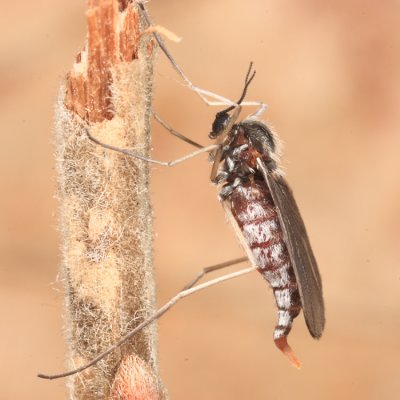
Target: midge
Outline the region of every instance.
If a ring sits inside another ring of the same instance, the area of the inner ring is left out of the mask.
[[[273,290],[278,310],[278,320],[274,333],[275,344],[290,360],[298,368],[300,364],[287,342],[287,336],[290,332],[293,320],[303,308],[305,320],[311,336],[315,338],[321,337],[324,327],[325,321],[321,279],[304,224],[293,196],[280,168],[280,145],[278,137],[262,122],[255,116],[231,125],[236,112],[230,117],[228,113],[235,107],[231,107],[217,113],[209,137],[217,140],[220,147],[216,150],[211,180],[221,186],[219,197],[230,222],[251,263],[269,283]],[[238,104],[242,102],[248,86],[254,76],[254,72],[250,79],[246,78],[244,90]]]
[[[241,96],[236,103],[194,86],[174,60],[157,33],[153,33],[160,47],[189,87],[193,90],[209,105],[219,105],[224,104],[229,106],[216,114],[209,137],[215,140],[215,144],[203,147],[171,129],[156,115],[157,120],[174,135],[200,149],[172,162],[164,162],[151,159],[126,149],[122,149],[100,142],[87,130],[88,137],[94,142],[104,147],[148,162],[166,166],[173,166],[200,154],[209,152],[212,162],[211,181],[219,187],[219,197],[227,217],[248,257],[207,268],[179,294],[163,307],[153,316],[142,323],[113,346],[90,362],[76,370],[56,375],[39,375],[40,377],[52,379],[70,375],[83,370],[93,365],[146,326],[162,315],[180,299],[200,289],[255,269],[259,271],[272,288],[278,310],[278,317],[273,336],[275,344],[289,359],[293,365],[299,368],[301,364],[288,343],[287,338],[294,320],[302,309],[310,335],[317,339],[321,337],[325,323],[324,306],[321,279],[306,230],[297,205],[280,167],[280,143],[277,135],[258,119],[265,109],[265,104],[254,102],[243,102],[248,88],[255,75],[251,63],[246,76]],[[205,273],[247,260],[248,259],[254,267],[193,287]],[[243,105],[259,105],[259,110],[249,117],[237,122],[241,109]],[[143,6],[139,3],[147,22],[151,23]],[[207,97],[215,98],[215,102],[208,101]]]

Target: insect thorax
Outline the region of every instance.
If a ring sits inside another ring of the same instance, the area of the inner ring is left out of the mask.
[[[279,144],[276,137],[265,124],[254,119],[247,119],[233,126],[223,146],[221,160],[222,160],[216,180],[217,183],[222,185],[219,196],[221,200],[226,199],[236,187],[243,184],[249,180],[263,180],[262,175],[258,168],[257,160],[260,159],[267,167],[270,172],[278,171],[279,152],[278,151]]]

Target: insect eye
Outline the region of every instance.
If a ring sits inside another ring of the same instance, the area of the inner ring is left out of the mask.
[[[230,117],[228,113],[224,111],[225,112],[217,113],[214,121],[212,125],[212,130],[209,134],[209,138],[211,139],[215,139],[218,135],[222,133],[225,128]]]

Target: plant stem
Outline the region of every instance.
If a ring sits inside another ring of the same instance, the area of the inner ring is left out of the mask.
[[[60,210],[60,225],[62,233],[62,276],[65,285],[66,307],[66,333],[69,349],[68,368],[83,364],[114,343],[155,311],[155,302],[152,257],[152,222],[148,183],[148,164],[104,149],[87,140],[86,127],[95,136],[112,145],[132,149],[145,156],[149,155],[150,143],[149,124],[153,77],[154,42],[151,35],[139,35],[147,26],[135,4],[122,0],[89,0],[87,13],[88,37],[84,50],[80,52],[61,90],[56,109],[56,152],[58,171]],[[70,399],[122,399],[146,381],[148,389],[145,399],[161,399],[165,396],[158,370],[156,343],[156,328],[154,324],[142,331],[130,341],[92,368],[77,376],[69,378]]]

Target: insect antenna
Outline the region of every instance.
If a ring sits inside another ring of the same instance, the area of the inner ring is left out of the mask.
[[[255,69],[250,77],[250,75],[253,66],[253,62],[250,62],[250,63],[245,79],[245,84],[241,95],[239,99],[236,104],[240,105],[244,99],[247,93],[247,90],[250,84],[254,78],[256,73]],[[222,114],[227,113],[232,110],[237,106],[233,105],[224,110],[221,111],[217,114]]]
[[[255,69],[251,75],[253,64],[251,61],[248,70],[246,74],[244,86],[242,93],[239,99],[235,104],[230,106],[227,108],[216,113],[215,119],[212,125],[212,130],[209,135],[209,138],[215,139],[223,133],[229,131],[240,112],[240,106],[242,102],[246,95],[248,87],[254,78],[256,73]],[[235,109],[237,110],[231,116],[227,113]]]

